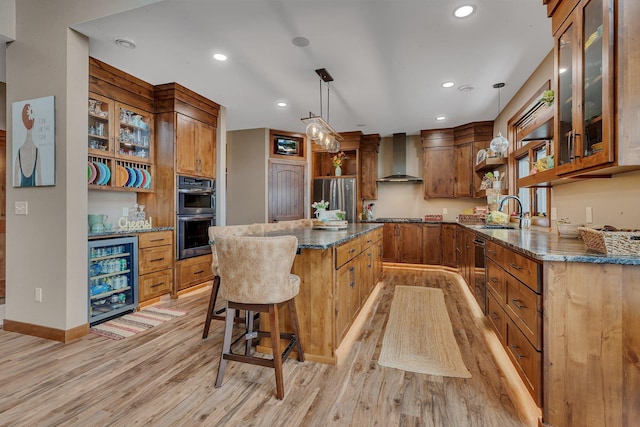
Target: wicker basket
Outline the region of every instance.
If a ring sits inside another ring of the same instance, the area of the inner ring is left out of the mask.
[[[603,231],[585,227],[579,227],[578,229],[581,237],[588,248],[600,253],[612,255],[625,255],[640,256],[640,231]]]

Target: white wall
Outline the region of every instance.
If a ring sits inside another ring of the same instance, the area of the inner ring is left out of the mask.
[[[227,132],[227,212],[226,225],[234,225],[267,222],[268,218],[268,210],[267,201],[268,189],[267,164],[269,145],[269,130],[264,128]]]
[[[86,139],[87,120],[86,107],[88,92],[88,39],[69,29],[70,25],[147,4],[149,0],[64,0],[53,2],[34,0],[22,0],[16,3],[16,30],[15,41],[6,46],[6,106],[16,101],[53,95],[56,103],[56,183],[54,187],[12,188],[11,174],[7,174],[6,200],[9,207],[6,222],[7,255],[6,260],[6,320],[10,320],[62,330],[68,330],[87,323],[87,204],[86,169],[87,150]],[[11,120],[7,117],[7,164],[12,164],[13,156]],[[29,216],[17,216],[12,214],[15,201],[26,201],[29,206]],[[34,302],[35,287],[43,288],[43,303]]]

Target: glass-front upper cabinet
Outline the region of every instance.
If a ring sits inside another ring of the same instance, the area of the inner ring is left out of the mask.
[[[149,163],[152,158],[153,138],[152,134],[153,130],[153,119],[151,114],[127,105],[121,104],[116,102],[116,113],[118,114],[116,130],[116,157],[143,163]]]
[[[106,156],[113,155],[113,148],[111,135],[112,129],[110,119],[113,114],[113,102],[107,98],[101,96],[97,94],[90,94],[88,104],[88,150],[90,154],[101,156]]]
[[[556,167],[558,175],[598,166],[614,161],[613,120],[613,78],[614,73],[613,24],[613,7],[612,0],[583,0],[576,7],[565,23],[559,28],[555,40],[557,94],[556,127]]]

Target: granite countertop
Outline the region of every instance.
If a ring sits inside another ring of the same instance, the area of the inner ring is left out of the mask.
[[[365,223],[349,223],[346,229],[342,230],[320,230],[308,228],[301,228],[290,230],[284,230],[267,232],[262,235],[267,236],[272,236],[293,235],[297,237],[298,241],[298,248],[303,249],[327,249],[344,243],[378,228],[383,227],[383,224]]]
[[[501,229],[483,229],[482,226],[460,224],[472,229],[477,233],[488,239],[494,240],[533,258],[540,261],[579,262],[585,263],[608,264],[640,265],[640,257],[636,256],[613,255],[599,254],[588,249],[581,238],[563,238],[554,233],[541,229],[520,230],[516,228],[511,230]]]
[[[127,235],[136,235],[140,233],[162,231],[172,231],[175,229],[172,227],[154,227],[150,229],[130,230],[113,230],[102,232],[97,233],[91,232],[88,233],[88,238],[91,239],[100,238],[119,237]]]

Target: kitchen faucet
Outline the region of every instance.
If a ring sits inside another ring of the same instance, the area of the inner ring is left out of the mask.
[[[516,196],[508,195],[506,197],[502,198],[499,205],[498,210],[501,211],[504,205],[505,201],[509,199],[513,199],[517,201],[519,206],[519,228],[522,229],[523,208],[521,200]]]

